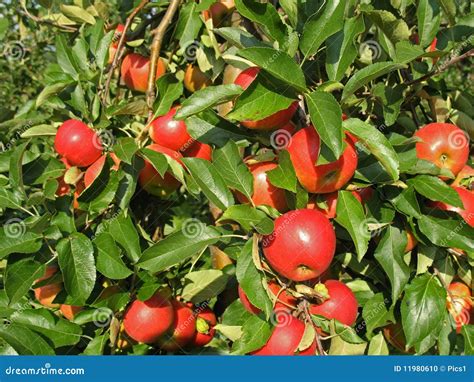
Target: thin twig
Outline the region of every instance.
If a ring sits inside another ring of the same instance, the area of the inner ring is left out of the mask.
[[[125,49],[122,49],[126,39],[126,33],[134,19],[137,14],[148,4],[150,0],[142,0],[139,5],[135,8],[127,18],[125,23],[124,28],[121,34],[113,61],[110,69],[108,75],[105,86],[104,93],[102,98],[104,104],[107,102],[110,86],[111,81],[115,70],[122,56]]]
[[[34,15],[29,12],[24,2],[21,2],[22,4],[23,11],[20,10],[20,14],[21,13],[35,22],[38,23],[46,24],[68,32],[73,32],[77,31],[78,28],[73,27],[65,25],[56,24],[55,22],[51,20],[43,19]]]
[[[161,49],[162,42],[167,29],[179,7],[180,0],[171,0],[170,4],[167,9],[166,12],[157,28],[150,32],[154,35],[151,47],[150,66],[148,77],[146,97],[148,109],[148,121],[147,125],[150,123],[153,115],[153,105],[156,97],[155,86],[156,70]]]
[[[458,63],[466,58],[474,56],[474,49],[472,49],[467,52],[461,55],[453,57],[452,59],[445,63],[441,65],[438,69],[434,70],[427,74],[419,78],[406,83],[406,85],[411,85],[422,82],[432,77],[440,74],[445,71],[448,67]]]

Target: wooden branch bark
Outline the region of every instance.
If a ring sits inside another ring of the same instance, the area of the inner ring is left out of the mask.
[[[122,32],[119,40],[116,52],[110,70],[109,70],[102,99],[105,105],[108,100],[110,85],[114,72],[123,55],[125,49],[121,49],[124,46],[126,34],[133,20],[140,11],[148,4],[150,0],[142,0],[139,5],[135,8],[127,18]]]
[[[167,29],[171,23],[174,16],[178,9],[180,4],[180,0],[171,0],[170,4],[167,9],[166,12],[157,28],[152,31],[153,36],[154,35],[151,48],[150,69],[148,77],[146,97],[148,112],[148,121],[147,125],[150,123],[153,115],[153,106],[156,96],[155,88],[156,70],[158,61],[160,54],[163,38]]]

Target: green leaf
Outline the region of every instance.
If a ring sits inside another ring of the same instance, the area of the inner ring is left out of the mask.
[[[367,222],[362,204],[358,201],[352,193],[348,191],[339,191],[337,200],[336,213],[336,222],[347,230],[355,244],[359,261],[361,260],[367,251],[368,247],[368,243],[370,239],[370,235],[368,231]]]
[[[250,33],[245,30],[239,28],[233,27],[224,27],[222,28],[214,29],[213,32],[218,35],[222,37],[232,44],[238,48],[247,48],[257,46],[264,47],[268,47],[268,45],[255,37]]]
[[[154,118],[166,114],[171,108],[176,100],[182,95],[183,91],[183,83],[177,80],[173,74],[169,73],[164,75],[157,79],[157,96],[156,101],[153,107],[154,111]]]
[[[397,43],[395,48],[396,62],[403,64],[409,63],[409,62],[413,61],[421,56],[425,53],[423,49],[419,46],[413,45],[408,41],[402,41]]]
[[[463,325],[461,331],[461,333],[464,339],[464,349],[465,355],[474,355],[474,325]]]
[[[365,13],[370,19],[379,29],[385,38],[384,40],[387,46],[390,55],[394,60],[395,56],[395,46],[398,42],[409,39],[410,35],[410,31],[406,22],[402,19],[397,17],[389,11],[383,10],[375,10]]]
[[[431,334],[437,335],[441,328],[444,316],[446,303],[446,291],[434,275],[424,274],[415,278],[405,289],[405,294],[401,306],[402,323],[407,342],[408,347],[418,343]]]
[[[45,104],[51,96],[57,95],[67,87],[75,82],[72,78],[71,80],[67,81],[64,81],[56,82],[52,84],[45,86],[41,92],[36,99],[36,107],[38,108]],[[52,125],[50,128],[53,129]]]
[[[468,226],[464,221],[441,219],[429,216],[422,216],[418,221],[420,231],[433,243],[439,246],[443,247],[458,248],[470,252],[474,251],[474,229]]]
[[[392,286],[392,305],[394,305],[402,292],[404,287],[409,280],[410,270],[406,264],[403,257],[407,241],[406,232],[394,226],[389,226],[386,230],[377,247],[374,255],[376,259],[380,264],[389,278]]]
[[[334,96],[329,93],[317,91],[305,95],[305,99],[307,103],[311,120],[321,139],[331,151],[334,155],[334,160],[338,159],[341,155],[344,149],[342,123],[342,113],[341,108]]]
[[[440,5],[442,8],[449,21],[449,25],[454,25],[456,21],[455,18],[457,11],[456,3],[455,0],[440,0]]]
[[[275,168],[267,172],[267,177],[271,184],[276,187],[284,189],[294,193],[298,192],[297,191],[297,179],[295,171],[288,152],[287,150],[280,150],[279,155],[278,166]]]
[[[379,161],[393,180],[398,180],[399,176],[399,163],[397,154],[385,136],[377,129],[373,126],[359,120],[351,118],[343,122],[343,127],[361,140],[366,147]]]
[[[248,232],[255,230],[259,233],[268,235],[272,233],[274,228],[273,221],[262,211],[245,204],[241,205],[234,205],[225,210],[223,214],[219,219],[219,221],[234,221],[241,225],[242,229]]]
[[[11,186],[15,189],[19,189],[22,194],[24,193],[23,176],[22,165],[23,161],[23,157],[27,146],[28,146],[28,142],[16,146],[11,157],[10,155],[9,170],[9,177]]]
[[[404,100],[403,94],[404,86],[402,85],[398,85],[392,88],[380,82],[372,88],[373,95],[379,99],[383,109],[383,114],[386,126],[392,126],[396,122],[399,115],[401,106]]]
[[[109,48],[112,42],[113,36],[114,38],[115,31],[111,30],[100,40],[97,50],[95,53],[96,62],[99,69],[102,70],[104,69],[108,61],[109,57]]]
[[[250,315],[242,325],[242,336],[238,340],[233,343],[232,350],[232,354],[240,355],[249,353],[259,349],[266,344],[272,333],[273,328],[270,323],[262,319],[256,315]]]
[[[42,124],[40,125],[34,126],[30,128],[21,134],[21,138],[27,138],[39,136],[55,136],[57,132],[57,128],[53,126],[46,124]]]
[[[269,47],[252,47],[246,49],[240,50],[238,54],[266,71],[276,78],[300,91],[306,91],[306,86],[305,78],[303,72],[295,60],[286,53],[280,50],[276,50]]]
[[[267,34],[274,40],[278,41],[281,49],[285,48],[288,41],[288,33],[287,28],[283,23],[275,7],[270,3],[259,3],[252,0],[236,0],[235,5],[239,14],[244,17],[263,26]]]
[[[441,19],[441,14],[438,0],[419,0],[416,8],[417,12],[419,42],[419,44],[424,48],[431,44],[438,31],[440,25]]]
[[[189,134],[195,139],[201,142],[209,144],[213,144],[219,147],[224,146],[229,140],[238,141],[249,139],[250,135],[238,130],[237,126],[220,117],[212,111],[208,110],[199,116],[193,116],[186,119],[186,123]]]
[[[78,6],[61,4],[60,7],[61,12],[69,18],[73,20],[77,21],[81,23],[87,23],[93,25],[95,24],[95,18],[88,12],[84,9]]]
[[[72,53],[71,49],[64,36],[59,33],[56,38],[56,51],[57,61],[60,67],[64,72],[69,74],[75,79],[77,79],[79,71],[78,66]]]
[[[124,248],[129,258],[132,262],[136,262],[140,258],[141,252],[139,237],[137,231],[133,222],[130,216],[125,216],[125,213],[121,213],[120,215],[114,218],[107,222],[108,231],[112,236],[117,243]]]
[[[219,239],[221,235],[215,228],[206,226],[202,223],[196,220],[191,220],[184,224],[183,229],[168,236],[144,251],[137,265],[141,268],[153,272],[158,272],[180,263],[201,252],[209,245],[216,243]]]
[[[12,253],[25,253],[25,254],[38,252],[42,245],[42,235],[27,231],[26,232],[25,223],[17,219],[11,219],[8,224],[4,225],[0,231],[0,259]]]
[[[23,325],[13,324],[8,325],[4,324],[0,326],[0,338],[6,342],[21,355],[53,355],[55,354],[53,350],[43,337]]]
[[[368,355],[389,355],[389,350],[387,344],[383,335],[382,332],[380,332],[372,338],[369,344],[368,353]]]
[[[133,272],[126,266],[121,257],[121,252],[119,248],[116,244],[112,236],[108,233],[100,233],[94,238],[93,243],[96,246],[97,250],[96,266],[98,271],[105,276],[111,279],[116,280],[124,279],[131,275]]]
[[[398,211],[408,216],[419,218],[421,216],[421,212],[416,195],[415,191],[412,185],[407,188],[402,190],[397,189],[396,191],[390,190],[387,193],[387,198],[395,207]]]
[[[331,339],[331,343],[329,351],[329,355],[363,355],[367,347],[367,343],[360,343],[358,344],[350,343],[341,338],[341,336],[336,336]]]
[[[250,200],[253,194],[253,177],[247,165],[242,161],[238,146],[231,140],[230,140],[221,148],[214,150],[212,156],[212,162],[215,168],[222,177],[229,188],[239,191]]]
[[[325,3],[324,8],[310,17],[306,22],[304,26],[300,42],[300,48],[303,53],[305,58],[316,54],[319,48],[327,38],[333,35],[344,27],[344,19],[345,1],[335,0]]]
[[[367,335],[369,339],[372,334],[374,329],[382,327],[386,324],[389,317],[389,313],[386,305],[388,304],[388,299],[384,298],[383,293],[377,293],[368,301],[366,303],[363,308],[362,313],[367,330]]]
[[[202,25],[202,22],[199,16],[199,12],[196,11],[197,4],[193,1],[183,5],[180,9],[179,17],[175,32],[176,38],[179,38],[180,47],[184,48],[191,43],[198,37],[199,31]]]
[[[254,255],[258,256],[258,242],[256,236],[246,242],[237,260],[236,271],[236,276],[240,287],[242,288],[250,302],[256,307],[262,310],[267,318],[270,316],[273,308],[273,304],[268,295],[263,285],[264,276],[261,271],[258,270],[254,262]]]
[[[183,119],[201,112],[216,105],[227,102],[233,99],[237,96],[241,94],[243,90],[240,86],[232,84],[211,86],[199,90],[194,93],[182,103],[181,107],[177,112],[175,118],[178,119]]]
[[[220,270],[214,269],[210,269],[206,270],[202,270],[189,273],[184,277],[184,287],[181,295],[186,301],[190,301],[197,304],[215,297],[221,293],[225,288],[228,282],[229,276]]]
[[[463,204],[457,192],[451,187],[437,177],[426,175],[419,175],[414,178],[408,180],[407,183],[415,188],[416,191],[427,198],[431,200],[443,202],[449,205],[461,208],[463,208]]]
[[[57,245],[58,258],[59,264],[64,281],[65,289],[70,296],[80,301],[85,302],[93,290],[96,279],[96,270],[94,260],[92,243],[86,236],[80,233],[74,233],[69,236],[61,240]]]
[[[101,335],[92,339],[88,344],[86,348],[82,354],[85,355],[103,355],[104,353],[105,346],[108,341],[110,336],[108,335]]]
[[[47,309],[26,309],[15,312],[11,317],[11,322],[15,324],[19,324],[43,335],[53,342],[55,348],[66,346],[71,346],[76,344],[81,340],[82,332],[80,326],[64,319],[60,319]]]
[[[35,281],[44,275],[45,266],[31,258],[26,258],[24,259],[20,259],[15,262],[9,262],[5,275],[5,286],[4,286],[6,294],[9,298],[10,304],[14,304],[20,301],[28,292]]]
[[[138,147],[134,139],[130,137],[122,137],[118,139],[113,148],[113,151],[121,161],[123,161],[128,164],[132,164],[132,159],[134,155],[138,150]]]
[[[369,82],[395,70],[402,68],[404,65],[389,61],[387,62],[378,62],[370,65],[356,72],[349,80],[346,84],[343,91],[342,97],[342,101],[344,101],[355,92],[363,86],[369,83]]]
[[[281,110],[287,109],[295,100],[296,96],[287,90],[289,88],[283,88],[274,84],[264,77],[264,74],[260,73],[247,89],[242,93],[235,103],[234,108],[225,118],[241,121],[246,120],[261,120],[272,115]]]
[[[354,61],[358,54],[358,51],[355,45],[355,38],[364,31],[365,27],[363,17],[357,16],[358,17],[349,18],[344,24],[344,29],[338,32],[334,35],[328,38],[326,58],[326,70],[329,80],[336,81],[340,81],[344,76],[348,68]]]
[[[189,171],[193,179],[199,186],[206,197],[219,208],[224,210],[235,203],[231,192],[227,187],[223,178],[214,166],[209,161],[199,158],[183,158],[183,162]]]

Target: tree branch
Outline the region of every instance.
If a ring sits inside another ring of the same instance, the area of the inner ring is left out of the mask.
[[[421,77],[417,79],[411,81],[406,84],[407,85],[412,85],[417,83],[422,82],[432,77],[440,74],[445,71],[448,67],[454,65],[468,57],[473,57],[474,55],[474,49],[472,49],[467,52],[461,55],[453,57],[448,61],[440,66],[440,67]]]
[[[148,109],[148,121],[147,125],[150,123],[153,115],[153,105],[156,96],[155,89],[156,70],[158,61],[160,54],[162,42],[166,31],[179,7],[180,0],[171,0],[170,4],[167,9],[166,12],[157,28],[151,32],[154,36],[151,47],[150,68],[148,77],[146,97]]]
[[[114,72],[123,55],[125,49],[121,49],[125,43],[126,33],[130,26],[133,20],[140,11],[148,4],[150,0],[142,0],[138,6],[133,10],[131,14],[127,17],[125,25],[120,37],[114,58],[110,69],[108,75],[105,86],[103,97],[103,101],[104,105],[107,102],[109,93],[110,85]]]
[[[25,3],[21,2],[23,10],[20,10],[20,13],[24,15],[32,20],[37,23],[41,23],[49,25],[63,30],[67,32],[73,32],[77,31],[78,28],[76,28],[71,26],[56,24],[54,21],[40,18],[30,13],[27,8]]]

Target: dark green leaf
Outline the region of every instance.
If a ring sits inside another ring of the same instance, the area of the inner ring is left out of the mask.
[[[418,343],[431,334],[437,335],[441,328],[445,312],[446,300],[446,291],[435,276],[428,274],[424,274],[415,278],[405,289],[405,294],[402,301],[401,310],[403,328],[405,333],[408,347]]]
[[[194,93],[182,103],[181,107],[177,112],[175,118],[178,119],[183,119],[201,112],[219,104],[227,102],[233,99],[237,96],[241,94],[243,90],[240,86],[232,84],[211,86],[199,90]]]
[[[338,159],[341,155],[344,148],[343,141],[342,118],[342,111],[336,99],[329,93],[317,91],[305,95],[305,99],[307,103],[312,123],[322,140],[334,155],[334,160]]]
[[[231,140],[229,140],[224,147],[214,150],[212,156],[212,162],[215,168],[222,177],[229,188],[239,191],[249,199],[251,199],[253,192],[253,177],[246,164],[242,161],[238,146]]]
[[[96,270],[94,260],[92,243],[86,236],[80,233],[74,233],[69,236],[61,240],[57,245],[58,258],[59,264],[64,281],[65,289],[70,296],[79,300],[85,302],[93,290],[96,278]]]
[[[209,245],[216,243],[219,239],[221,235],[215,228],[206,226],[197,220],[193,219],[184,224],[183,229],[168,236],[144,251],[137,265],[141,268],[153,272],[158,272],[174,265],[180,263],[201,252]]]
[[[334,0],[325,3],[324,8],[310,17],[305,23],[300,43],[300,48],[303,53],[305,58],[316,54],[319,48],[327,38],[333,35],[344,27],[344,17],[345,1]]]
[[[374,256],[380,264],[389,278],[392,286],[392,305],[394,305],[402,292],[404,287],[409,280],[410,270],[404,260],[404,252],[407,242],[406,232],[394,226],[389,226],[386,230],[377,247]]]
[[[234,204],[234,199],[231,192],[227,187],[223,178],[217,170],[209,161],[198,158],[184,158],[182,161],[188,169],[194,181],[198,184],[205,196],[219,208],[223,210]]]
[[[336,221],[348,231],[355,244],[358,257],[359,260],[363,258],[368,248],[368,243],[370,239],[367,223],[363,207],[351,192],[347,191],[339,191],[337,200],[336,215]]]

